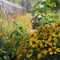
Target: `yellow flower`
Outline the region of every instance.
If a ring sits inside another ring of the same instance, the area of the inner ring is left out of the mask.
[[[57,27],[60,27],[60,23],[55,23],[56,28]]]
[[[38,55],[38,59],[42,58],[42,57],[46,55],[39,53]]]
[[[27,58],[29,58],[30,60],[34,60],[34,57],[35,57],[33,53],[36,51],[36,53],[38,53],[37,56],[38,59],[37,60],[39,59],[40,60],[42,57],[45,57],[47,54],[53,55],[54,54],[60,53],[60,48],[58,47],[58,44],[57,44],[58,43],[58,38],[56,38],[60,36],[60,30],[59,31],[57,27],[58,27],[58,24],[57,25],[54,25],[54,24],[48,26],[46,24],[45,26],[41,26],[38,28],[37,32],[33,32],[33,34],[29,36],[28,35],[26,37],[24,37],[25,38],[20,41],[20,49],[18,49],[18,56],[17,57],[19,56],[20,53],[22,54],[25,53]],[[32,50],[32,49],[30,49],[30,48],[32,48],[35,49],[35,51]],[[25,42],[28,42],[28,43],[25,43]],[[28,47],[30,50],[28,50]],[[47,50],[44,50],[44,49],[47,49]],[[22,47],[21,45],[23,45]],[[30,48],[29,47],[30,47]],[[39,52],[39,53],[38,52]],[[26,53],[27,53],[27,54]],[[35,60],[36,60],[36,59]]]
[[[35,32],[30,36],[33,37],[37,37],[37,35],[38,37],[37,32]]]
[[[58,40],[56,40],[58,39],[54,37],[54,39],[51,35],[48,39],[48,43],[49,41],[48,45],[51,46],[53,45],[57,45]]]
[[[58,35],[59,37],[60,35],[60,31]]]
[[[50,36],[49,35],[48,41],[51,41],[52,37]]]
[[[38,41],[36,38],[30,38],[29,45],[30,43],[30,46],[34,48],[37,47]]]
[[[39,30],[43,28],[43,26],[39,26],[38,29]]]
[[[58,36],[54,33],[56,32],[51,32],[50,35],[56,37]]]
[[[45,57],[46,54],[47,56],[47,50],[43,50],[42,52],[37,55],[38,59],[42,59],[40,58]]]
[[[26,57],[29,58],[33,55],[33,50],[31,48],[27,53]]]
[[[22,54],[19,54],[16,59],[16,60],[20,60],[22,56]]]
[[[53,31],[54,33],[56,28],[55,27],[51,27],[49,30],[49,32],[52,36]]]
[[[44,48],[44,46],[41,42],[40,47],[40,48]]]
[[[39,44],[38,43],[37,49],[35,50],[40,51],[40,47],[41,48]]]
[[[56,47],[51,47],[53,48],[49,48],[48,51],[50,55],[57,54],[57,52],[60,52],[60,49]]]
[[[58,25],[58,23],[53,23],[52,28],[56,28]]]
[[[60,52],[60,48],[57,48],[56,51],[59,52]]]
[[[53,45],[57,45],[58,41],[58,39],[57,38],[53,38]]]
[[[43,50],[44,54],[47,55],[48,51],[47,50]]]
[[[51,47],[50,49],[49,47],[48,51],[50,55],[53,54]]]
[[[40,48],[42,48],[46,47],[46,41],[42,40],[40,42]]]
[[[49,46],[53,46],[53,45],[50,41],[48,44]]]

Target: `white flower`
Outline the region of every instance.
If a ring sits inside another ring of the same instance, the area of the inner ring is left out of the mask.
[[[44,4],[39,4],[40,8],[44,8]]]

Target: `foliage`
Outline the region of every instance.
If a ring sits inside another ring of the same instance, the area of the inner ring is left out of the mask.
[[[59,9],[60,5],[60,0],[51,0],[51,2],[55,2],[56,6],[54,9],[56,10],[57,13],[58,11],[60,8]]]
[[[33,8],[35,8],[33,10],[33,14],[46,14],[52,11],[52,8],[55,7],[55,3],[53,2],[50,1],[52,0],[38,0],[35,4]]]
[[[43,25],[38,27],[37,32],[35,32],[30,35],[27,34],[21,41],[20,39],[20,46],[17,50],[17,55],[16,53],[17,57],[17,60],[55,60],[53,59],[57,60],[60,60],[59,55],[60,57],[59,53],[60,55],[60,40],[59,42],[60,38],[60,23],[52,23],[51,25],[47,24],[49,25]],[[53,57],[53,58],[52,59],[52,57]],[[58,56],[58,59],[57,58]]]
[[[56,6],[54,2],[51,2],[51,0],[38,0],[33,7],[32,15],[36,17],[32,20],[34,20],[33,27],[33,28],[37,28],[39,25],[43,24],[52,23],[50,22],[55,22],[54,14],[53,16],[51,15],[50,15],[53,10],[54,6],[55,8]]]
[[[60,15],[58,14],[53,13],[52,15],[52,13],[47,16],[43,17],[42,18],[39,22],[40,25],[49,24],[53,23],[60,22]]]
[[[29,33],[30,29],[32,29],[32,26],[30,18],[31,14],[24,13],[22,16],[17,16],[17,20],[21,22],[21,23],[28,33]],[[28,27],[30,28],[27,28]]]
[[[49,14],[46,14],[46,16],[45,15],[42,15],[42,16],[41,15],[38,15],[33,19],[34,22],[33,22],[33,27],[34,29],[38,28],[38,26],[40,26],[40,25],[51,24],[52,23],[60,22],[60,15],[58,13],[56,14],[55,13],[49,13]],[[39,17],[40,16],[40,17]]]
[[[31,28],[31,25],[29,28],[30,21],[29,23],[28,20],[29,18],[26,16],[24,17],[17,18],[17,20],[12,19],[11,21],[8,21],[5,19],[6,20],[0,19],[0,60],[11,60],[12,59],[13,60],[13,58],[16,59],[16,55],[15,57],[16,53],[16,49],[17,49],[19,45],[19,41],[24,37],[27,32],[28,34]],[[20,18],[21,20],[22,21],[19,20]],[[24,24],[25,21],[25,26]],[[28,22],[29,24],[27,24]],[[27,18],[27,19],[26,20],[26,18]]]

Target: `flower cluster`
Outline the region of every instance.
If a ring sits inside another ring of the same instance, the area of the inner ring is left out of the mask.
[[[60,38],[60,23],[53,23],[49,25],[43,25],[38,27],[37,32],[32,33],[31,35],[28,35],[24,37],[23,40],[20,41],[20,47],[18,48],[18,50],[17,50],[17,60],[21,59],[20,60],[23,59],[23,60],[26,59],[26,60],[29,59],[29,60],[39,60],[45,58],[45,56],[50,55],[51,56],[51,55],[56,55],[56,54],[60,53],[60,46],[59,45],[60,43],[59,43],[59,38]],[[21,46],[23,45],[23,47],[25,47],[22,49],[23,53],[20,53],[21,52]],[[21,55],[21,57],[18,57],[19,56]],[[26,48],[24,49],[24,48]],[[24,51],[26,51],[24,52]]]

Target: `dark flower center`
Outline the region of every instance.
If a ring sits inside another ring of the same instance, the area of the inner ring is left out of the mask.
[[[43,40],[43,38],[38,38],[38,40]]]
[[[37,42],[33,41],[33,45],[34,44]]]
[[[31,52],[30,52],[27,54],[31,54]]]
[[[55,50],[56,49],[52,49],[53,53]]]
[[[45,42],[42,42],[43,45],[45,45]]]
[[[44,56],[46,54],[42,53],[41,55]]]
[[[40,45],[38,45],[38,48],[40,48]]]

